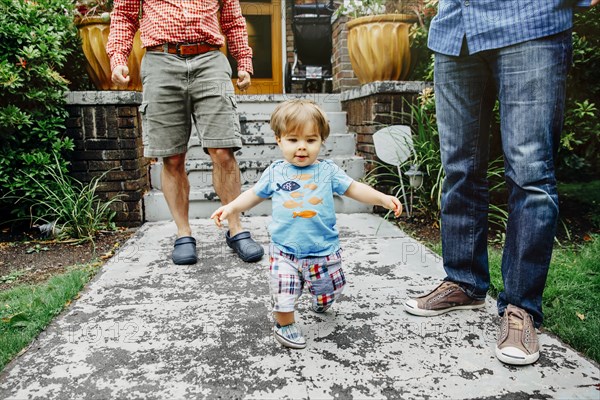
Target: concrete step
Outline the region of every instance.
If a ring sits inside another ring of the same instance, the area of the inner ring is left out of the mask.
[[[210,188],[196,189],[190,190],[190,206],[189,215],[190,219],[199,218],[208,218],[220,205],[219,199],[215,192]],[[172,218],[165,200],[163,191],[158,190],[152,190],[144,195],[145,213],[146,221],[153,222],[158,221],[171,220]],[[334,198],[334,202],[336,213],[345,214],[372,212],[373,206],[366,205],[344,196],[336,196]],[[269,198],[244,214],[246,216],[262,216],[271,215],[271,200]],[[251,186],[243,186],[241,190],[245,190]]]
[[[277,145],[274,137],[272,135],[267,138],[256,136],[243,136],[242,139],[244,145],[242,149],[238,150],[234,155],[240,159],[266,159],[273,160],[281,158],[281,151]],[[345,133],[343,134],[332,134],[323,145],[320,154],[320,158],[330,158],[336,156],[349,155],[353,155],[355,151],[355,134]],[[209,156],[205,153],[203,148],[199,145],[194,145],[189,148],[187,155],[187,160],[208,160]]]
[[[240,125],[243,144],[250,144],[275,143],[274,133],[270,127],[270,113],[240,113]],[[346,112],[328,112],[327,114],[330,127],[330,135],[335,133],[342,134],[348,133],[346,116]],[[192,130],[188,146],[200,145],[200,140],[195,126],[192,123]]]
[[[242,129],[242,135],[261,133],[273,135],[273,131],[269,127],[271,113],[240,113],[239,116]],[[330,111],[326,113],[330,127],[330,133],[343,133],[347,132],[347,112],[332,112]]]
[[[238,107],[238,111],[242,113],[266,113],[270,114],[278,104],[286,100],[293,99],[306,99],[311,100],[318,104],[325,112],[341,112],[340,94],[328,94],[306,93],[304,94],[287,94],[265,95],[240,95],[236,96]]]
[[[191,188],[195,189],[212,188],[212,162],[208,159],[204,160],[186,160],[186,169]],[[253,185],[260,177],[262,173],[271,163],[272,159],[243,159],[239,158],[238,163],[240,167],[242,185]],[[364,159],[360,157],[352,155],[353,156],[335,156],[330,158],[339,166],[351,177],[358,180],[364,176]],[[159,161],[150,165],[150,176],[152,189],[161,189],[160,179],[160,175],[162,168],[162,162]]]

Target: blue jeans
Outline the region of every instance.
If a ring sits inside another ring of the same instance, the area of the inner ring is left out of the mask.
[[[490,282],[487,248],[489,195],[487,177],[490,125],[495,98],[500,102],[501,136],[508,196],[509,214],[502,263],[504,290],[498,297],[498,312],[502,315],[508,303],[523,308],[533,316],[535,325],[539,327],[543,321],[542,296],[550,262],[558,215],[558,201],[554,168],[554,161],[563,121],[566,77],[571,61],[572,41],[570,30],[559,34],[503,48],[468,55],[464,48],[460,57],[435,54],[435,91],[442,160],[446,175],[443,188],[441,217],[444,267],[449,280],[459,283],[472,298],[484,299]]]

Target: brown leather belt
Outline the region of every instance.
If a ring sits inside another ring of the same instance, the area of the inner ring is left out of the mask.
[[[218,50],[221,47],[212,45],[205,43],[168,43],[160,45],[152,46],[146,48],[147,51],[166,52],[172,54],[176,54],[180,56],[194,56],[200,54],[206,53],[210,51]]]

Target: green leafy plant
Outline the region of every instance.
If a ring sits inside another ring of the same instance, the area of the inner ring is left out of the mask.
[[[0,277],[0,284],[8,283],[12,283],[16,281],[22,276],[25,274],[25,270],[15,270],[4,276]]]
[[[600,178],[600,158],[597,154],[600,150],[600,112],[598,108],[598,102],[600,98],[600,77],[597,72],[600,68],[600,34],[600,7],[595,7],[584,12],[577,13],[574,18],[573,45],[573,66],[570,71],[567,83],[567,95],[565,121],[557,161],[557,174],[560,180],[575,181],[584,181]]]
[[[99,17],[106,21],[110,21],[110,13],[113,8],[113,0],[77,0],[75,3],[75,18],[78,20],[83,21],[92,17]]]
[[[30,212],[23,202],[17,204],[3,196],[10,193],[31,199],[41,199],[44,195],[43,189],[51,184],[49,173],[43,166],[53,163],[56,157],[62,171],[66,171],[67,161],[63,156],[74,148],[73,140],[66,136],[64,122],[67,116],[65,95],[69,83],[62,72],[71,56],[79,51],[80,47],[73,21],[73,3],[69,0],[0,0],[0,208],[4,222],[10,213],[23,217]],[[33,184],[33,175],[39,184]]]
[[[400,0],[350,0],[349,2],[341,4],[336,11],[336,15],[347,15],[352,18],[373,15],[388,14],[393,13],[414,14],[418,7],[419,2]]]
[[[54,164],[45,167],[47,173],[53,181],[52,185],[40,181],[34,176],[30,176],[33,185],[44,194],[43,198],[33,198],[8,196],[29,205],[33,212],[31,216],[32,224],[44,223],[48,225],[51,232],[60,239],[76,239],[80,241],[92,241],[98,232],[109,229],[114,231],[115,225],[112,221],[116,213],[110,208],[120,200],[119,195],[106,201],[101,200],[96,193],[100,182],[110,170],[91,179],[89,183],[83,183],[65,174],[57,157]]]
[[[586,99],[580,102],[576,100],[569,99],[565,115],[565,122],[560,142],[559,155],[559,165],[563,170],[563,174],[571,170],[571,176],[579,174],[588,175],[596,168],[600,165],[597,159],[598,152],[600,151],[600,126],[598,109],[595,104]]]
[[[27,254],[35,253],[39,253],[43,251],[47,251],[50,249],[46,246],[43,246],[38,243],[33,246],[28,248],[26,251]]]
[[[419,3],[415,10],[419,22],[411,26],[409,33],[412,65],[409,80],[418,80],[433,81],[434,53],[427,47],[428,34],[431,21],[437,13],[438,0],[428,0]]]

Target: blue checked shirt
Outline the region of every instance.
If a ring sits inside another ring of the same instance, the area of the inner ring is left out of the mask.
[[[589,7],[592,0],[440,0],[437,14],[431,24],[428,42],[429,48],[436,52],[457,57],[460,53],[463,40],[466,36],[469,54],[477,53],[481,51],[500,48],[527,41],[552,35],[566,30],[572,27],[573,7]]]

